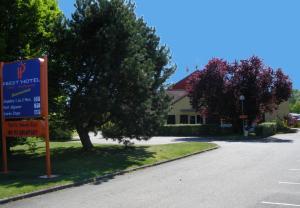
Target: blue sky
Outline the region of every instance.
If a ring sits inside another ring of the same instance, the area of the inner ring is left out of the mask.
[[[263,59],[265,63],[273,68],[282,68],[286,74],[288,74],[292,81],[295,89],[300,89],[300,11],[299,13],[300,4],[299,0],[200,0],[135,0],[136,6],[136,12],[139,17],[143,17],[147,24],[156,28],[157,33],[161,38],[161,43],[166,45],[171,49],[172,57],[172,61],[177,64],[178,68],[174,75],[170,78],[170,82],[176,82],[195,70],[195,67],[203,68],[212,57],[217,57],[225,59],[230,62],[241,59],[245,59],[253,55],[257,55]],[[74,10],[74,0],[59,0],[59,6],[68,18]],[[185,70],[189,67],[189,73]]]

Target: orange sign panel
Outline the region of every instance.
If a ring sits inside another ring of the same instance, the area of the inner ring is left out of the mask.
[[[45,132],[44,130],[46,126],[46,121],[42,120],[33,120],[31,121],[8,121],[4,122],[4,127],[5,135],[8,137],[31,137],[29,136],[41,137],[45,136]]]
[[[248,117],[248,115],[240,115],[240,117],[238,118],[243,119],[247,119]]]

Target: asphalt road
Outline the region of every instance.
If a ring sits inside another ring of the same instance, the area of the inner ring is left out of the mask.
[[[7,208],[17,207],[28,208],[97,208],[143,208],[147,207],[168,208],[238,208],[245,208],[300,207],[300,133],[295,134],[277,135],[272,138],[260,141],[242,142],[217,142],[222,148],[210,152],[154,167],[116,177],[100,183],[81,186],[3,205]]]
[[[134,139],[130,141],[136,145],[156,145],[163,144],[176,143],[183,142],[186,137],[170,137],[164,136],[162,137],[153,137],[149,140],[146,141],[142,140],[138,140]],[[121,144],[117,141],[115,141],[111,139],[106,139],[102,137],[102,134],[100,130],[96,135],[94,133],[90,132],[89,135],[91,140],[93,144]],[[74,142],[80,142],[79,136],[77,134],[73,139]],[[191,137],[188,139],[197,139],[197,137]]]

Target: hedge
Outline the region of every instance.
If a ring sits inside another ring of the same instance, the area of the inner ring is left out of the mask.
[[[158,136],[199,136],[218,135],[226,135],[234,133],[232,128],[222,128],[218,125],[214,124],[198,125],[188,124],[179,124],[177,125],[166,125],[161,127],[157,135]]]
[[[70,140],[72,139],[73,131],[69,126],[67,126],[65,122],[59,119],[54,119],[52,116],[49,121],[50,122],[49,127],[50,136],[50,140],[55,141],[65,141]]]
[[[256,126],[255,130],[256,136],[271,136],[275,134],[276,134],[277,130],[277,126],[276,122],[264,122],[266,123],[262,123]]]

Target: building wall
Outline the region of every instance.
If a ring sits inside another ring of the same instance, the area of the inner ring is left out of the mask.
[[[194,115],[196,119],[196,123],[206,123],[206,119],[201,116],[193,110],[189,100],[189,96],[185,96],[173,104],[171,106],[168,115],[175,115],[175,124],[180,124],[180,115],[187,115],[188,117],[188,123],[190,123],[190,117]],[[278,118],[283,119],[289,112],[289,107],[288,102],[282,102],[284,103],[280,104],[278,109],[272,113],[266,113],[265,116],[265,121],[273,121],[277,119]],[[200,121],[197,122],[197,115],[201,117]]]
[[[199,113],[196,113],[194,109],[192,109],[192,107],[190,103],[189,97],[187,96],[186,96],[182,98],[175,103],[171,105],[170,110],[168,114],[169,115],[175,115],[175,122],[176,124],[180,124],[180,115],[187,115],[188,117],[188,123],[190,123],[190,118],[191,116],[195,116],[196,122],[197,124],[197,115],[201,117]],[[199,120],[198,123],[202,123],[203,121],[202,117],[200,122]]]
[[[268,121],[273,121],[278,119],[282,119],[289,114],[289,106],[287,101],[282,103],[281,103],[278,108],[277,110],[272,113],[266,113],[265,116],[265,121],[270,122]]]

